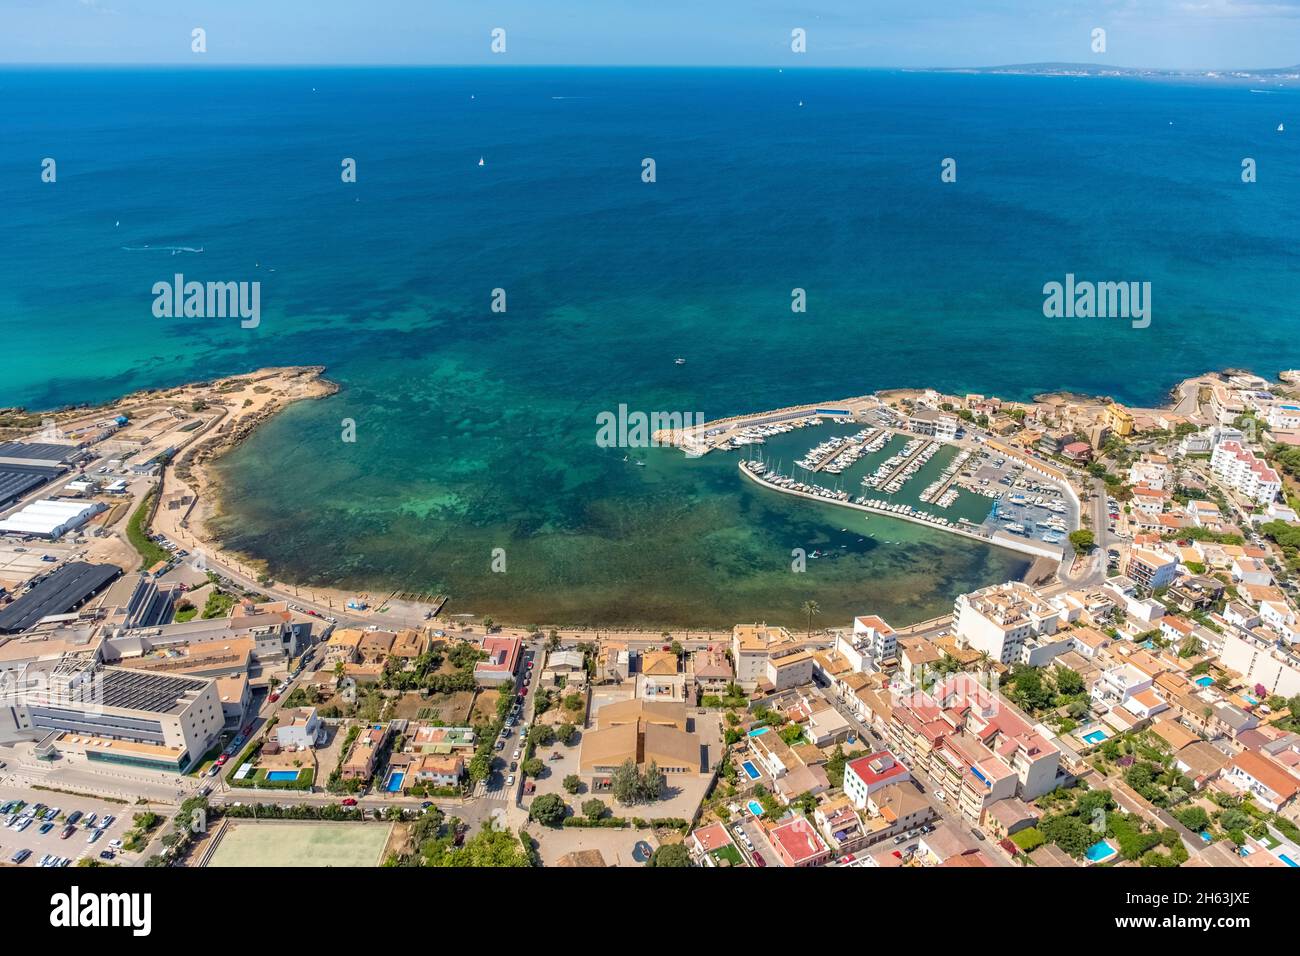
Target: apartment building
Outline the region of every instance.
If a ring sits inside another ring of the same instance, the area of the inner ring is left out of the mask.
[[[734,626],[731,647],[736,683],[747,691],[751,691],[768,679],[768,663],[770,659],[785,656],[805,649],[809,650],[832,647],[836,641],[833,637],[797,638],[783,627],[776,627],[763,624],[749,624]]]
[[[958,596],[954,607],[953,630],[958,646],[988,654],[991,659],[1007,665],[1020,662],[1027,642],[1032,643],[1036,637],[1055,634],[1059,620],[1059,611],[1047,602],[1039,598],[1034,590],[1021,582],[1009,582]]]
[[[1012,706],[969,674],[959,673],[939,682],[930,693],[899,694],[868,704],[873,726],[881,729],[891,751],[911,766],[926,772],[944,790],[947,802],[975,823],[990,804],[1011,795],[1030,801],[1072,779],[1062,766],[1060,749]]]
[[[1223,666],[1242,675],[1243,682],[1249,686],[1262,685],[1270,695],[1292,697],[1300,693],[1300,657],[1288,648],[1249,632],[1238,629],[1224,633],[1220,660]]]
[[[1124,569],[1124,575],[1137,585],[1150,590],[1156,590],[1167,586],[1173,582],[1177,574],[1178,563],[1177,559],[1162,552],[1145,548],[1136,547],[1129,550],[1128,556]]]
[[[912,780],[910,772],[890,751],[884,750],[848,762],[845,766],[843,785],[845,795],[859,811],[867,806],[869,797],[878,790],[891,784]]]
[[[855,671],[879,669],[882,663],[897,658],[897,638],[895,630],[881,618],[875,615],[854,617],[852,636],[842,633],[838,636],[835,649],[849,661]]]
[[[1228,441],[1217,446],[1212,453],[1210,464],[1212,473],[1222,482],[1247,499],[1263,504],[1273,501],[1282,487],[1278,473],[1238,442]]]

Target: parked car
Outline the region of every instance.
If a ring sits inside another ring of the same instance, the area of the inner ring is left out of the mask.
[[[515,782],[515,775],[511,775],[507,777],[506,786],[513,786]]]
[[[357,800],[351,797],[347,797],[341,801],[342,805],[350,807],[357,805]]]
[[[104,860],[111,861],[115,859],[115,853],[110,850],[105,850],[100,852],[99,858]]]
[[[753,860],[756,867],[761,868],[766,867],[766,862],[760,852],[753,852]]]
[[[60,838],[65,840],[72,836],[76,831],[75,825],[69,824],[64,826],[64,828],[60,835]]]
[[[31,849],[22,848],[15,852],[11,857],[11,862],[15,864],[20,864],[31,856]]]

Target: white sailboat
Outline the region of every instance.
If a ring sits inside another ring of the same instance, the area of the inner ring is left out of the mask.
[[[485,161],[483,157],[480,157],[480,159],[477,165],[481,167],[485,166]]]
[[[1277,131],[1280,132],[1284,132],[1284,125],[1283,123],[1279,123],[1277,127]]]

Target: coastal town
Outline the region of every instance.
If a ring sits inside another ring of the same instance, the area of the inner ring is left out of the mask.
[[[874,536],[902,523],[1024,556],[1025,575],[953,596],[950,612],[924,621],[890,621],[867,605],[849,620],[827,620],[809,600],[785,624],[738,620],[729,631],[603,631],[556,622],[524,625],[456,612],[453,598],[436,592],[359,592],[278,581],[253,557],[224,551],[207,526],[219,515],[213,462],[293,402],[327,400],[336,390],[319,367],[287,367],[134,394],[98,407],[0,414],[0,866],[472,866],[772,868],[1297,867],[1300,855],[1300,371],[1269,380],[1242,370],[1201,375],[1178,384],[1167,408],[1130,408],[1109,399],[1053,393],[1025,402],[906,388],[706,422],[657,436],[691,456],[733,455],[738,490],[792,497]]]

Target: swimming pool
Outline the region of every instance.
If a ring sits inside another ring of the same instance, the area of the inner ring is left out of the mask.
[[[279,782],[296,780],[300,772],[296,770],[270,770],[265,775],[265,780]]]
[[[401,791],[405,775],[403,771],[395,771],[390,772],[385,785],[385,790],[389,792],[397,792]]]
[[[751,780],[756,780],[760,778],[760,773],[751,761],[744,761],[742,767]]]
[[[1287,855],[1279,853],[1278,856],[1288,867],[1296,867],[1299,865]]]
[[[748,732],[747,736],[752,737],[757,737],[767,733],[772,729],[766,725],[755,729]]]
[[[1198,678],[1197,678],[1195,682],[1197,686],[1206,687],[1213,685],[1214,679],[1208,675],[1204,675]]]
[[[752,815],[756,817],[761,817],[764,812],[763,806],[757,800],[751,800],[747,802],[747,807]]]
[[[1106,740],[1108,735],[1102,730],[1098,729],[1090,732],[1082,737],[1085,742],[1093,745],[1098,744]]]
[[[1104,838],[1088,847],[1085,854],[1088,860],[1094,863],[1104,862],[1117,855],[1117,851]]]

